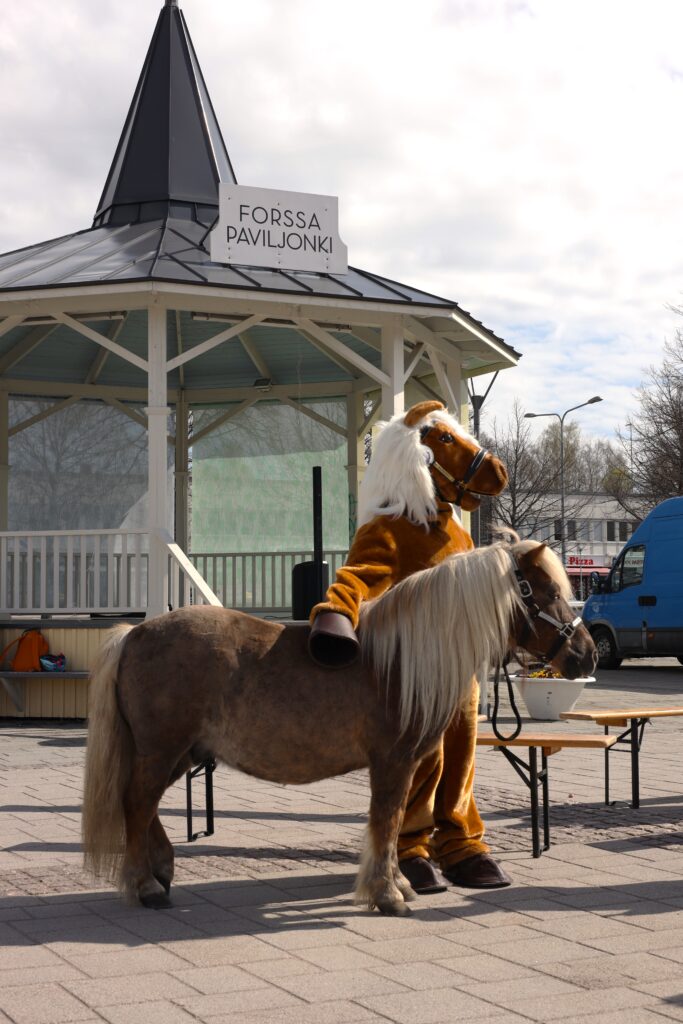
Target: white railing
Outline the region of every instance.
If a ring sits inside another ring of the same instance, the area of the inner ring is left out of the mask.
[[[145,530],[83,530],[79,531],[0,532],[0,615],[146,614],[148,608],[149,588],[149,533]],[[292,605],[292,572],[294,565],[314,559],[311,551],[185,554],[165,530],[158,535],[168,553],[168,574],[167,607],[176,608],[196,604],[219,605],[264,614],[288,614]],[[346,550],[332,550],[325,553],[331,580],[346,558]]]
[[[190,553],[189,558],[224,606],[249,612],[270,613],[290,612],[292,604],[292,570],[295,564],[313,560],[312,551],[287,551],[283,552],[210,553]],[[330,583],[334,580],[336,570],[346,561],[347,550],[332,550],[325,552],[324,557],[329,566]]]
[[[143,530],[84,530],[80,531],[8,532],[0,533],[0,614],[25,614],[144,613],[147,607],[149,534]]]

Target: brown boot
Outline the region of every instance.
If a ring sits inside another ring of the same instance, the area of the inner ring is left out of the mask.
[[[473,856],[444,869],[443,874],[449,882],[458,887],[477,888],[482,889],[507,887],[511,884],[512,880],[498,863],[490,855],[482,853]]]
[[[416,894],[421,895],[431,894],[446,891],[448,887],[442,873],[434,862],[419,856],[399,860],[399,868],[410,884]]]

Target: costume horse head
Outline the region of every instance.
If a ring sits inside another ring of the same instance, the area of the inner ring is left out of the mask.
[[[362,526],[377,515],[405,515],[413,521],[427,526],[428,519],[435,515],[438,500],[458,505],[468,512],[478,508],[482,495],[498,495],[508,483],[507,471],[499,459],[482,449],[478,443],[438,401],[426,401],[414,406],[405,414],[400,413],[383,425],[373,446],[372,458],[364,476],[359,495],[358,525]]]
[[[312,664],[307,653],[308,625],[274,623],[222,608],[197,606],[168,613],[135,626],[117,626],[103,645],[92,679],[83,812],[83,839],[87,867],[116,879],[131,899],[152,907],[168,906],[174,859],[173,850],[158,816],[159,801],[168,786],[209,756],[253,776],[278,783],[301,784],[369,767],[371,795],[367,842],[356,889],[358,901],[387,913],[403,914],[414,893],[398,867],[396,843],[402,812],[416,766],[437,745],[449,721],[471,695],[473,677],[484,663],[492,664],[519,641],[537,657],[552,653],[552,663],[570,678],[592,671],[596,653],[590,635],[568,606],[569,583],[557,558],[544,546],[528,540],[511,546],[499,544],[452,556],[435,567],[413,574],[366,607],[361,635],[368,657],[345,670],[342,687],[333,673]]]

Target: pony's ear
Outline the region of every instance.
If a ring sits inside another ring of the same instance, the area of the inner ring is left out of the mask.
[[[546,542],[541,542],[529,549],[524,557],[525,560],[532,564],[537,564],[541,558],[543,552],[547,546]]]
[[[434,400],[427,400],[413,406],[406,414],[404,418],[404,424],[411,428],[415,426],[425,417],[432,412],[445,409],[444,403]]]

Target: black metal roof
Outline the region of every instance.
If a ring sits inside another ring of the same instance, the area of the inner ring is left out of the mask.
[[[168,0],[160,13],[92,226],[127,223],[138,220],[155,220],[168,214],[171,204],[217,204],[218,182],[236,183],[235,176],[184,18],[174,0]]]
[[[165,219],[94,228],[12,252],[0,256],[0,291],[42,288],[81,284],[151,281],[164,281],[303,295],[312,295],[455,308],[454,302],[352,267],[343,276],[211,263],[208,244],[209,222],[169,215]],[[199,211],[198,216],[205,216],[212,211]]]

